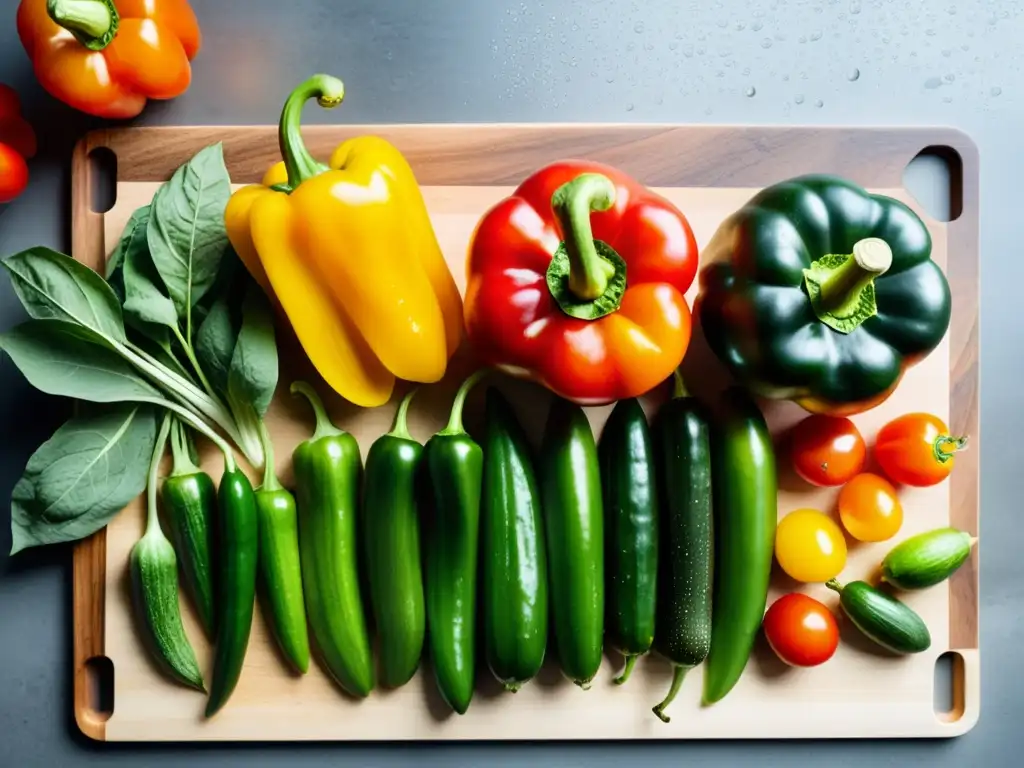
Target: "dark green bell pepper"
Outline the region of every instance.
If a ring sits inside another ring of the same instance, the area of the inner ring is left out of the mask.
[[[844,179],[824,174],[793,178],[762,190],[722,225],[704,251],[697,311],[709,347],[737,378],[761,397],[795,400],[809,411],[837,414],[859,413],[880,403],[894,391],[906,369],[929,354],[945,336],[951,317],[951,291],[942,270],[931,260],[931,237],[922,220],[901,201],[873,194]]]

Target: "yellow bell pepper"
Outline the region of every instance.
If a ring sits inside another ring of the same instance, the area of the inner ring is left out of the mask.
[[[440,381],[462,338],[462,300],[442,254],[414,174],[399,150],[381,137],[365,136],[344,141],[334,152],[327,166],[315,160],[301,140],[300,117],[304,103],[313,97],[326,109],[342,103],[343,82],[327,75],[316,75],[298,87],[285,103],[278,131],[283,161],[269,169],[261,184],[245,186],[231,197],[225,215],[229,239],[250,273],[284,312],[306,354],[328,385],[352,403],[370,408],[388,402],[396,379],[425,383]]]

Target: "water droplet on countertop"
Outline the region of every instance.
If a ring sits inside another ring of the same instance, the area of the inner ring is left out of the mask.
[[[860,71],[858,68],[854,68],[847,73],[847,79],[852,82],[857,81],[860,77]]]
[[[656,98],[655,100],[655,104],[659,106],[663,104],[664,100],[664,98],[663,94],[659,94]]]
[[[819,108],[823,107],[823,102],[821,99],[817,99],[814,103],[815,108]]]
[[[756,91],[755,87],[751,86],[746,88],[745,93],[746,97],[751,98],[756,95]]]
[[[947,8],[947,13],[950,15],[955,15],[957,11],[956,5],[952,5]]]
[[[941,52],[942,56],[947,58],[951,57],[952,53],[952,49],[943,49]]]
[[[629,43],[626,45],[627,51],[633,51],[635,48],[635,44],[631,42]]]
[[[965,52],[970,50],[969,44],[964,43],[966,44],[961,45],[961,50],[965,51]]]
[[[798,42],[802,44],[807,42],[807,37],[803,35],[802,35],[798,38]]]
[[[954,82],[956,78],[955,79],[955,74],[951,73],[949,73],[944,76],[944,79],[948,82]]]
[[[758,20],[753,23],[751,27],[752,31],[758,32],[763,29],[763,23]]]
[[[821,30],[816,30],[811,33],[810,38],[811,42],[820,40],[823,34]]]
[[[738,22],[735,26],[735,30],[738,31],[742,31],[745,29],[746,25],[742,22]]]
[[[1001,95],[1002,91],[1001,87],[997,86],[993,86],[990,90],[990,96],[997,97]]]
[[[723,19],[725,20],[718,20],[716,23],[718,27],[723,29],[727,27],[729,23],[727,19]]]
[[[934,37],[936,34],[936,30],[931,28],[927,28],[929,29],[926,29],[925,34],[930,37]]]
[[[942,86],[942,80],[938,77],[930,77],[924,82],[924,87],[928,89],[936,89]]]
[[[790,75],[787,73],[782,76],[782,80],[787,83],[790,79]]]
[[[794,98],[794,102],[799,105],[804,103],[804,98],[803,94],[797,94]]]
[[[686,45],[683,50],[684,57],[688,58],[692,58],[694,54],[694,49],[692,45]]]
[[[671,50],[675,51],[678,47],[678,42],[674,41],[671,41],[668,46],[670,51]]]
[[[881,39],[883,44],[887,44],[890,43],[891,39],[888,35],[883,35]]]
[[[706,52],[706,47],[704,46],[698,46],[696,50],[697,55],[704,55]]]
[[[606,79],[606,83],[610,84],[614,82],[615,79],[614,76],[607,76]]]
[[[761,47],[764,49],[768,49],[772,47],[773,43],[771,38],[765,37],[761,42]]]
[[[861,11],[861,2],[858,0],[853,0],[850,5],[849,12],[852,14],[859,14]]]
[[[704,111],[705,116],[706,115],[710,115],[713,113],[713,109],[710,107],[706,107]]]
[[[643,22],[637,22],[634,26],[634,33],[640,34],[644,32],[645,27]]]
[[[634,110],[634,104],[631,102],[626,105],[626,111],[630,112]]]
[[[745,76],[749,76],[751,71],[750,67],[746,67],[742,70],[742,74]]]

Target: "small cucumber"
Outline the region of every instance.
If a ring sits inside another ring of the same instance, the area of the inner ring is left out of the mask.
[[[843,586],[833,579],[826,583],[826,587],[840,593],[840,604],[845,613],[858,629],[875,642],[896,654],[909,654],[923,652],[931,646],[930,633],[922,618],[910,608],[893,597],[862,581],[854,581]]]
[[[882,563],[882,580],[899,589],[908,590],[923,589],[944,581],[960,568],[967,559],[976,540],[967,533],[950,527],[937,529],[912,536],[895,547],[887,554]]]

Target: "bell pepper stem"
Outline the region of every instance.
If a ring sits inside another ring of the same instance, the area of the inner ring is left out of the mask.
[[[456,435],[465,433],[462,416],[466,399],[473,386],[484,376],[488,373],[488,369],[481,369],[468,376],[458,390],[455,397],[447,426],[438,433],[442,435]]]
[[[148,471],[147,496],[147,522],[145,535],[161,536],[162,532],[158,517],[157,490],[159,467],[166,451],[168,438],[171,428],[172,416],[168,411],[164,416],[158,431]]]
[[[835,312],[847,306],[856,305],[863,290],[879,276],[885,273],[892,265],[892,251],[886,242],[879,238],[864,238],[853,245],[851,257],[820,282],[820,297],[822,308],[829,312]]]
[[[309,402],[313,410],[316,422],[314,433],[309,440],[314,441],[323,437],[340,435],[345,433],[332,423],[321,399],[314,388],[304,381],[294,381],[290,388],[291,394],[304,396]]]
[[[606,211],[614,205],[616,197],[616,188],[608,177],[597,173],[584,173],[557,189],[552,197],[552,208],[561,225],[564,236],[564,247],[569,259],[570,269],[568,279],[569,290],[578,298],[589,302],[600,297],[607,291],[609,281],[615,274],[615,266],[600,256],[595,246],[590,218],[592,212]]]
[[[306,101],[312,98],[316,98],[320,106],[326,109],[330,109],[340,105],[344,97],[344,85],[340,79],[325,74],[317,74],[302,83],[289,96],[282,111],[279,126],[279,145],[288,175],[288,185],[292,190],[304,181],[328,170],[327,166],[315,160],[304,143],[301,133],[301,114]]]
[[[689,393],[681,373],[677,368],[673,372],[673,386],[672,399],[678,399],[688,397]]]
[[[412,400],[418,390],[417,388],[413,388],[407,393],[399,403],[389,435],[395,437],[408,440],[413,440],[412,436],[408,428],[408,411]]]
[[[260,418],[259,423],[259,435],[264,455],[264,471],[262,483],[259,490],[269,492],[281,490],[282,486],[275,472],[274,459],[274,449],[272,439],[264,421]]]
[[[655,706],[652,710],[657,717],[664,723],[670,723],[670,717],[663,712],[670,705],[677,695],[688,671],[690,667],[682,665],[673,665],[673,679],[668,693],[662,702]]]
[[[115,35],[119,24],[119,13],[111,0],[47,0],[47,13],[57,25],[70,32],[82,45],[91,50],[101,50],[109,44]]]

